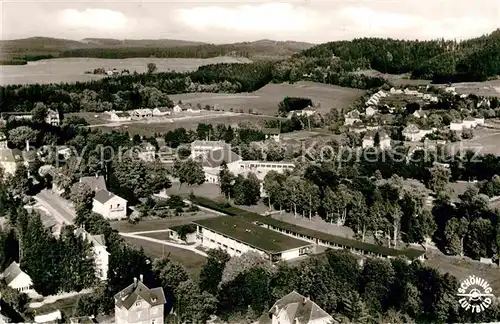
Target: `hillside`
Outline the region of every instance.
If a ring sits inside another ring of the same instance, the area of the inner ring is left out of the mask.
[[[133,40],[127,39],[123,40],[100,38],[86,38],[80,41],[42,37],[34,37],[24,39],[0,41],[0,47],[2,51],[0,61],[4,64],[24,64],[29,61],[47,58],[66,57],[118,58],[133,58],[146,57],[169,58],[208,58],[227,55],[232,56],[241,56],[253,59],[281,59],[289,57],[303,50],[310,48],[315,45],[301,42],[285,41],[260,40],[253,42],[249,42],[229,44],[210,44],[199,42],[165,39],[153,40],[149,39]]]
[[[372,69],[385,73],[395,74],[410,73],[412,78],[431,79],[437,82],[452,81],[480,81],[500,74],[500,29],[487,35],[459,42],[455,41],[438,40],[428,41],[415,41],[373,38],[363,38],[350,41],[343,41],[331,42],[312,47],[296,55],[297,59],[303,58],[322,61],[340,59],[341,63],[334,63],[352,71],[367,69]]]

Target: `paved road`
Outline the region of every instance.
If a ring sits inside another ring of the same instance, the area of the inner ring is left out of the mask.
[[[125,233],[122,232],[118,233],[122,236],[147,241],[174,247],[181,249],[188,250],[204,257],[205,257],[209,256],[204,252],[197,249],[193,246],[183,245],[185,244],[179,244],[152,238],[129,233]]]
[[[69,224],[73,224],[76,217],[76,213],[66,200],[56,194],[48,190],[44,190],[37,194],[34,198],[45,208],[49,211],[49,213],[61,223]]]

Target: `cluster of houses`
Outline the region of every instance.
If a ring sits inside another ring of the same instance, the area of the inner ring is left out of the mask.
[[[484,125],[484,118],[479,118],[469,117],[462,120],[456,120],[451,122],[450,125],[450,130],[455,131],[462,131],[465,129],[470,129],[475,128],[481,125]]]
[[[432,103],[436,103],[439,101],[438,97],[433,95],[420,92],[417,90],[411,90],[407,88],[403,90],[399,89],[395,89],[394,87],[389,90],[390,94],[397,95],[401,95],[403,94],[409,96],[415,96],[424,100]]]
[[[201,110],[192,106],[190,103],[184,105],[182,104],[178,104],[171,108],[169,107],[156,107],[152,109],[148,108],[144,108],[127,111],[118,111],[114,110],[106,112],[109,116],[111,121],[121,122],[126,121],[146,119],[158,117],[163,117],[172,115],[174,113],[188,112],[189,113],[200,113]]]
[[[289,119],[293,116],[303,116],[307,117],[311,116],[315,114],[317,110],[316,108],[309,105],[305,108],[300,110],[294,110],[290,111],[287,115],[288,120]]]
[[[3,113],[2,119],[5,123],[6,122],[10,120],[31,120],[33,116],[32,117],[32,113],[26,112],[5,112],[7,113]],[[55,126],[59,126],[61,122],[61,118],[60,117],[59,112],[56,111],[51,109],[48,109],[47,115],[45,119],[45,122],[50,125]]]

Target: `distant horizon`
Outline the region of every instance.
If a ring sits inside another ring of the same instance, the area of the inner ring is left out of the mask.
[[[500,27],[498,0],[483,0],[473,5],[467,0],[421,0],[417,2],[410,0],[394,0],[326,2],[322,0],[249,0],[242,2],[223,0],[204,0],[180,2],[162,1],[139,2],[135,0],[107,1],[98,2],[86,0],[50,0],[41,2],[5,1],[0,8],[1,17],[0,34],[3,40],[12,40],[39,36],[81,41],[85,38],[136,39],[160,39],[187,40],[215,44],[237,43],[254,40],[269,39],[280,41],[292,41],[316,44],[340,40],[349,40],[362,37],[373,37],[414,40],[449,39],[463,40],[487,34]]]
[[[130,38],[96,37],[88,36],[81,38],[68,38],[52,36],[43,36],[37,35],[18,38],[0,39],[0,42],[5,41],[27,40],[33,38],[46,38],[63,40],[81,42],[85,40],[111,40],[124,41],[128,40],[133,41],[160,41],[165,40],[209,44],[220,45],[240,43],[254,43],[262,41],[283,42],[305,43],[307,44],[318,45],[324,43],[338,41],[350,41],[361,38],[373,38],[390,39],[414,41],[425,41],[442,39],[447,40],[452,40],[463,41],[476,38],[483,36],[488,35],[497,30],[500,30],[500,27],[497,28],[485,33],[460,39],[455,38],[437,37],[428,39],[408,38],[385,37],[367,36],[360,35],[352,38],[331,40],[320,43],[316,42],[290,39],[284,40],[264,38],[250,40],[246,40],[222,42],[215,42],[199,40],[176,38]]]

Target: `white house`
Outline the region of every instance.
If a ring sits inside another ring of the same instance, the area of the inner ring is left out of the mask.
[[[427,116],[424,110],[420,109],[418,110],[416,110],[412,115],[417,118],[427,118]]]
[[[390,89],[390,93],[393,94],[403,94],[403,90],[399,89],[395,89],[394,87]]]
[[[113,111],[111,112],[110,113],[110,120],[113,121],[120,122],[125,121],[129,121],[133,118],[131,116],[128,112],[120,111]]]
[[[294,110],[289,112],[287,117],[290,118],[294,115],[299,116],[306,116],[306,117],[314,115],[316,113],[316,109],[310,106],[307,107],[301,110]]]
[[[102,190],[97,191],[93,200],[93,206],[92,211],[101,215],[107,219],[121,219],[126,218],[127,214],[127,200],[124,199],[110,192],[105,189],[100,189]]]
[[[450,130],[453,131],[462,131],[464,127],[464,125],[463,121],[454,121],[450,122]]]
[[[21,151],[17,149],[0,148],[0,165],[2,168],[5,176],[10,175],[14,175],[17,169],[19,164],[23,162],[23,156]]]
[[[313,244],[305,241],[289,237],[277,232],[260,226],[248,221],[234,217],[219,216],[213,218],[194,221],[193,223],[197,226],[196,237],[200,245],[208,249],[221,249],[227,252],[231,256],[239,256],[248,252],[254,252],[259,254],[264,258],[272,262],[278,262],[284,260],[292,260],[312,252]]]
[[[145,108],[143,109],[137,109],[133,110],[131,114],[132,118],[139,119],[150,118],[153,116],[153,112],[151,109]]]
[[[476,127],[477,126],[484,125],[484,118],[475,118]]]
[[[424,130],[420,129],[414,124],[410,124],[403,130],[402,134],[407,141],[417,142],[422,140],[426,135],[433,133],[436,129],[428,130]]]
[[[75,230],[75,235],[82,237],[83,239],[87,241],[92,245],[92,249],[94,256],[96,275],[96,277],[103,281],[107,280],[107,276],[109,267],[109,253],[105,244],[105,240],[104,235],[92,235],[84,230],[84,228],[80,227]]]
[[[363,138],[362,147],[365,148],[374,147],[375,143],[375,137],[377,133],[377,131],[371,130],[367,132]],[[391,140],[387,133],[386,134],[383,130],[378,132],[379,140],[379,148],[384,149],[382,150],[389,149],[391,146]]]
[[[477,125],[476,119],[472,117],[468,117],[463,120],[463,128],[468,129],[475,128]]]
[[[171,115],[172,110],[170,108],[166,107],[157,107],[152,110],[152,112],[153,116],[157,116],[161,117],[162,116],[166,116]]]
[[[265,128],[261,131],[266,135],[266,139],[268,139],[272,140],[276,142],[280,142],[280,129],[278,128]]]
[[[173,110],[174,113],[179,113],[183,111],[183,108],[179,105],[178,104],[174,106],[172,110]]]
[[[20,265],[16,262],[12,262],[4,271],[2,274],[2,277],[10,288],[15,289],[20,292],[25,293],[34,292],[32,287],[33,283],[32,280],[28,274],[21,270]]]
[[[316,303],[294,291],[278,300],[271,308],[268,313],[262,316],[258,323],[259,324],[334,324],[339,323],[334,318],[318,306]]]
[[[142,143],[139,149],[138,154],[139,159],[140,159],[146,162],[151,162],[155,161],[156,157],[156,147],[152,144],[148,142],[143,142],[145,143]]]
[[[357,122],[361,122],[360,115],[358,111],[356,110],[352,110],[354,111],[351,111],[346,114],[345,115],[345,120],[344,125],[349,126]]]
[[[49,109],[46,117],[45,120],[46,123],[55,126],[59,126],[60,124],[60,117],[58,112],[53,110]]]
[[[150,289],[143,282],[142,274],[139,281],[135,277],[133,283],[118,293],[114,296],[115,304],[115,324],[140,324],[144,323],[153,324],[164,324],[164,305],[166,302],[166,298],[162,287]]]
[[[418,93],[418,91],[416,90],[411,90],[407,88],[403,90],[404,94],[409,95],[417,95]]]
[[[375,115],[377,111],[374,107],[370,106],[365,109],[365,113],[366,117],[370,117]]]
[[[237,175],[236,171],[239,171],[239,164],[237,164],[243,160],[239,155],[235,153],[228,147],[224,147],[224,148],[211,151],[197,156],[201,163],[205,174],[206,182],[213,183],[219,183],[218,175],[220,171],[220,167],[223,162],[227,164],[228,169],[234,174]]]
[[[190,108],[186,109],[186,112],[191,113],[200,113],[201,111],[200,109],[194,108]]]
[[[230,145],[225,143],[224,141],[206,141],[196,140],[191,143],[191,157],[196,157],[200,155],[205,155],[209,152],[216,150],[222,149],[227,147],[230,148]]]

